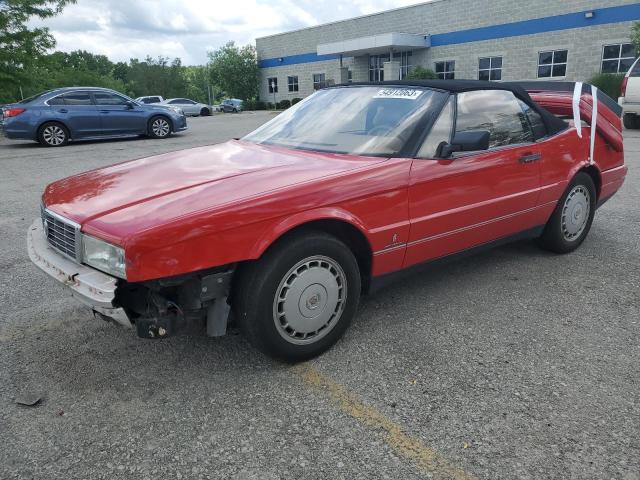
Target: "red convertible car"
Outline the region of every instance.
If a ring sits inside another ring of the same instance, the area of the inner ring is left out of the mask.
[[[200,322],[210,336],[224,335],[230,317],[257,349],[279,358],[295,362],[322,353],[339,339],[356,313],[360,297],[394,273],[435,260],[455,257],[516,238],[535,237],[543,248],[563,254],[575,250],[588,234],[597,208],[620,188],[626,175],[618,104],[589,85],[560,83],[503,84],[472,81],[414,81],[329,87],[314,94],[240,140],[134,160],[63,179],[47,186],[42,198],[42,217],[28,229],[28,250],[34,263],[69,288],[71,293],[103,317],[136,329],[142,338],[165,338],[188,322]]]

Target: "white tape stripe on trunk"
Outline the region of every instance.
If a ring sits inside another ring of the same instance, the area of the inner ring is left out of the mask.
[[[596,134],[596,127],[598,112],[598,90],[596,86],[591,86],[592,102],[593,102],[592,113],[591,129],[590,136],[590,163],[593,164],[595,160],[594,161],[594,157]]]
[[[582,138],[582,125],[580,111],[580,106],[579,106],[581,98],[583,86],[583,82],[576,82],[575,84],[573,98],[573,110],[574,124],[579,138]]]

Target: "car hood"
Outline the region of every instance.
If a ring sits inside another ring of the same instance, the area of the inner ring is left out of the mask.
[[[205,211],[292,185],[302,183],[379,163],[386,159],[375,157],[364,157],[294,150],[239,141],[231,141],[221,144],[195,148],[139,159],[84,173],[57,181],[47,186],[43,196],[43,203],[49,209],[84,226],[101,218],[119,213],[118,218],[128,217],[142,228],[151,228],[164,220],[168,221],[200,211]]]

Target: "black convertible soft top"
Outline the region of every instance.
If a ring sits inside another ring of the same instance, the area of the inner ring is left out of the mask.
[[[370,82],[355,82],[347,84],[336,85],[336,87],[364,86],[405,87],[418,87],[434,89],[452,93],[459,93],[478,90],[504,90],[512,92],[515,96],[527,104],[541,116],[545,124],[548,135],[553,135],[568,128],[568,124],[545,109],[535,103],[522,85],[514,83],[503,83],[487,81],[473,80],[400,80],[396,81]]]

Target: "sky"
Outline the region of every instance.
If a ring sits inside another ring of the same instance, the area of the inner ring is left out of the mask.
[[[203,64],[207,60],[207,51],[212,51],[231,40],[240,45],[256,42],[254,38],[414,4],[421,0],[350,0],[338,2],[328,2],[308,0],[242,0],[226,1],[204,0],[77,0],[77,4],[66,7],[62,14],[44,21],[32,20],[32,25],[47,26],[57,41],[56,50],[68,51],[83,49],[93,53],[107,55],[112,61],[126,61],[132,58],[143,58],[147,56],[180,57],[185,65]]]

